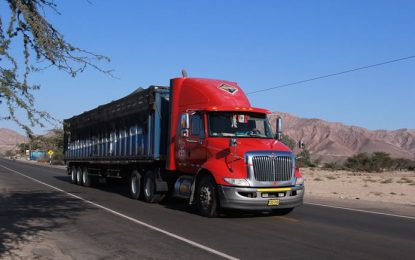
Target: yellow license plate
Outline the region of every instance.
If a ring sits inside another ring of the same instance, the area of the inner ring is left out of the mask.
[[[268,206],[275,206],[279,205],[280,201],[279,199],[269,199],[268,202]]]

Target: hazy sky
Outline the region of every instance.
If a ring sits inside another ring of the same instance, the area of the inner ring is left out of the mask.
[[[74,78],[53,69],[31,76],[32,83],[41,83],[42,89],[35,93],[38,107],[51,113],[59,119],[67,118],[126,95],[140,86],[159,85],[168,85],[170,78],[181,76],[180,69],[185,68],[191,77],[219,78],[238,82],[245,92],[249,92],[407,56],[415,55],[415,1],[337,1],[333,0],[321,1],[222,1],[129,1],[81,0],[57,1],[60,16],[46,9],[46,16],[65,35],[65,39],[75,45],[108,56],[112,60],[110,64],[103,64],[104,68],[114,69],[118,79],[111,78],[91,69]],[[415,58],[404,61],[343,75],[260,93],[248,95],[253,106],[291,113],[300,117],[317,118],[373,129],[384,129],[415,128]],[[12,123],[0,121],[0,127],[18,128]],[[6,3],[0,3],[0,10],[4,9]]]

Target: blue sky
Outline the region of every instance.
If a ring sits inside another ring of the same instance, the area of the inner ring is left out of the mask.
[[[46,17],[65,35],[65,39],[75,45],[110,57],[111,63],[101,65],[105,68],[114,69],[118,80],[90,69],[74,78],[53,69],[32,75],[31,82],[41,84],[41,89],[35,93],[37,106],[52,113],[57,119],[64,119],[126,95],[138,87],[146,87],[150,85],[168,85],[170,78],[179,77],[181,69],[185,68],[192,77],[219,78],[238,82],[245,92],[249,92],[407,56],[415,55],[415,1],[334,1],[178,1],[127,1],[83,0],[57,1],[60,16],[46,9]],[[260,93],[248,95],[253,106],[291,113],[300,117],[315,118],[374,129],[415,128],[415,58],[405,61],[343,75]],[[19,129],[13,123],[1,121],[0,127]],[[45,131],[36,127],[35,132],[41,133]]]

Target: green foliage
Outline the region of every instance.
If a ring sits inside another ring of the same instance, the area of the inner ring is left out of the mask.
[[[0,18],[0,104],[6,106],[8,111],[0,116],[0,120],[14,120],[29,136],[33,133],[30,128],[36,125],[43,127],[45,122],[52,123],[57,121],[47,112],[36,109],[33,91],[39,89],[40,85],[30,85],[29,80],[29,74],[42,70],[49,67],[54,67],[65,72],[74,77],[79,73],[90,67],[107,74],[111,75],[111,71],[102,69],[94,63],[102,60],[109,61],[107,57],[81,49],[72,45],[65,40],[62,34],[53,27],[44,17],[45,10],[49,9],[57,13],[56,5],[53,0],[5,0],[10,10],[11,16],[7,17],[6,12],[1,9]],[[25,112],[29,124],[23,123],[17,116],[18,111]],[[16,51],[11,48],[21,47],[23,54],[23,62],[16,57]],[[7,24],[3,23],[5,19],[9,20]],[[19,63],[25,64],[22,69]]]
[[[301,165],[301,167],[315,167],[317,166],[317,162],[313,161],[311,158],[310,152],[308,149],[304,149],[296,155]]]
[[[391,158],[389,154],[382,152],[374,152],[373,154],[369,155],[365,153],[361,153],[348,158],[344,164],[344,168],[354,171],[379,172],[386,170],[414,170],[415,166],[415,162],[410,160],[401,158],[395,159]]]
[[[61,129],[52,129],[47,135],[41,136],[33,136],[28,143],[24,143],[20,145],[20,150],[23,155],[26,149],[35,150],[40,150],[45,151],[52,150],[54,153],[52,157],[52,160],[59,163],[63,161],[64,155],[63,150],[64,152],[64,145],[63,141],[64,131]]]
[[[15,151],[11,150],[7,150],[7,152],[6,150],[4,155],[8,157],[15,156],[16,155]]]
[[[294,149],[296,145],[296,142],[291,138],[287,135],[282,135],[282,137],[281,142],[288,146],[291,150],[295,150]]]
[[[328,162],[330,163],[325,163],[323,166],[324,169],[337,170],[335,171],[339,170],[343,170],[347,169],[346,167],[341,164],[334,162]]]

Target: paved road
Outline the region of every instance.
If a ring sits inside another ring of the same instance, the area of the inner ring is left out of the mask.
[[[214,219],[200,217],[182,201],[174,200],[164,204],[150,204],[129,199],[123,185],[102,185],[97,188],[87,188],[71,184],[70,179],[64,170],[0,159],[0,257],[9,255],[20,246],[28,243],[39,234],[49,238],[49,246],[42,250],[34,251],[37,257],[52,257],[56,255],[79,259],[141,259],[145,258],[168,259],[218,259],[222,258],[259,259],[263,258],[285,259],[415,259],[415,219],[404,218],[309,205],[305,205],[286,216],[273,216],[266,214],[251,214],[233,213]]]

